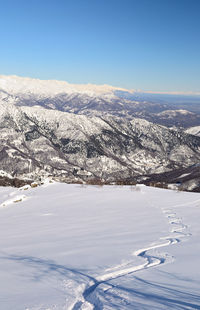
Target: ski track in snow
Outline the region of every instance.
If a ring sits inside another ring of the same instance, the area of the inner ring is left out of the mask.
[[[102,310],[103,308],[102,302],[101,302],[96,293],[97,288],[102,284],[112,287],[113,285],[108,283],[109,281],[140,271],[144,270],[148,268],[155,267],[165,263],[171,262],[175,259],[173,257],[167,254],[163,253],[155,253],[155,250],[164,247],[181,242],[191,236],[191,234],[185,231],[188,227],[183,223],[181,218],[177,216],[176,212],[171,209],[167,209],[163,208],[162,211],[167,218],[169,223],[172,227],[169,236],[161,237],[158,242],[153,243],[145,248],[139,249],[133,252],[132,255],[136,257],[141,257],[144,261],[144,263],[137,265],[131,265],[134,264],[130,261],[126,263],[121,264],[112,268],[107,269],[108,272],[102,275],[97,277],[86,286],[83,292],[81,297],[77,297],[75,303],[71,305],[70,309],[75,310]]]
[[[96,293],[97,288],[102,284],[112,287],[113,285],[108,283],[109,281],[140,271],[144,270],[148,268],[155,267],[168,262],[172,262],[174,258],[167,254],[161,253],[155,253],[155,250],[164,247],[174,244],[178,243],[191,236],[192,234],[184,231],[188,228],[177,215],[172,209],[167,209],[163,208],[162,210],[163,214],[167,217],[169,222],[172,227],[168,236],[162,237],[156,242],[144,248],[136,250],[131,254],[135,257],[140,257],[145,261],[139,265],[133,265],[135,262],[129,261],[113,267],[106,270],[107,272],[102,275],[96,277],[96,278],[85,275],[89,282],[87,285],[83,284],[79,286],[76,290],[76,294],[74,302],[70,306],[68,305],[66,309],[71,310],[102,310],[103,308],[102,302],[101,302]],[[15,191],[10,193],[8,199],[1,203],[0,207],[5,207],[14,203],[23,201],[30,198],[23,194],[19,194],[20,191],[26,190],[30,188],[30,186],[24,186]],[[173,207],[180,207],[178,205]],[[52,310],[49,307],[48,310]]]

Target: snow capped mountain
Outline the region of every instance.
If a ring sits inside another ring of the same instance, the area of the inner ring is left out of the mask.
[[[66,181],[91,180],[95,178],[108,181],[131,178],[142,174],[159,173],[173,169],[192,165],[200,161],[200,138],[177,131],[170,130],[166,128],[141,119],[128,120],[109,116],[99,117],[92,117],[45,109],[39,106],[29,107],[18,107],[10,102],[2,100],[0,107],[1,140],[0,157],[0,169],[14,176],[23,177],[37,178],[43,175],[52,175]]]
[[[49,109],[79,114],[94,116],[99,116],[112,115],[125,118],[131,120],[133,117],[145,119],[155,123],[170,127],[174,126],[188,128],[188,127],[200,125],[200,115],[186,110],[184,105],[184,111],[179,103],[177,111],[177,106],[162,100],[158,101],[153,97],[148,100],[139,93],[106,85],[80,85],[70,84],[66,82],[58,81],[49,81],[11,76],[0,76],[0,99],[11,102],[17,106],[32,106],[37,105]],[[187,106],[188,110],[193,106],[191,104]]]
[[[105,95],[114,96],[114,91],[118,90],[121,91],[126,91],[128,90],[107,85],[100,85],[86,84],[88,85],[80,84],[71,84],[67,82],[63,81],[49,80],[43,80],[13,76],[8,76],[0,75],[0,89],[7,93],[14,95],[20,95],[24,94],[27,96],[32,94],[40,96],[44,96],[63,94],[71,94],[75,93],[80,94],[86,94],[89,96],[103,96]]]
[[[195,114],[189,111],[180,109],[181,110],[166,110],[157,114],[160,116],[172,118],[176,116],[184,115],[191,116],[189,115],[193,115]]]
[[[186,133],[198,136],[200,136],[200,126],[194,126],[196,127],[192,127],[188,129],[185,131]]]
[[[159,113],[154,114],[150,115],[149,120],[150,120],[168,127],[173,127],[173,126],[181,128],[189,127],[193,125],[200,124],[200,115],[193,112],[191,112],[187,110],[180,109],[178,110],[166,110]]]
[[[187,168],[198,163],[200,159],[200,138],[178,130],[171,130],[143,119],[143,117],[155,121],[170,119],[168,125],[172,125],[176,119],[178,123],[183,116],[188,123],[189,118],[196,117],[194,113],[180,110],[155,113],[145,112],[145,108],[161,110],[152,103],[128,100],[117,96],[117,92],[121,93],[126,90],[120,90],[109,86],[81,85],[71,85],[65,82],[51,81],[42,81],[34,79],[0,76],[0,124],[1,128],[0,145],[0,169],[13,177],[37,179],[43,176],[52,175],[60,180],[72,182],[100,180],[104,182],[111,182],[121,180],[135,182],[140,176],[144,179],[153,174],[161,174],[168,171]],[[140,118],[133,116],[138,114]]]

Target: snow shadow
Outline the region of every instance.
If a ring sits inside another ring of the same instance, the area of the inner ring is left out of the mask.
[[[37,273],[32,276],[35,281],[39,281],[43,278],[47,276],[54,275],[58,275],[64,277],[70,276],[70,277],[74,275],[75,276],[79,278],[85,278],[85,280],[95,281],[95,279],[87,274],[80,270],[68,267],[67,266],[58,264],[51,260],[46,260],[44,259],[31,256],[9,255],[0,256],[1,261],[2,260],[8,260],[21,263],[25,266],[33,268],[36,272]]]
[[[110,288],[103,292],[104,296],[99,292],[104,299],[107,300],[110,305],[115,309],[122,309],[124,303],[124,309],[141,309],[145,310],[154,309],[154,310],[167,309],[181,310],[182,309],[200,309],[200,294],[194,294],[189,291],[185,287],[174,284],[167,285],[162,283],[154,282],[145,280],[141,278],[134,276],[131,282],[131,287],[124,285],[108,283]],[[180,280],[176,275],[176,280],[186,281],[188,289],[190,287],[188,278],[184,279],[182,276]],[[127,282],[130,286],[130,277]]]
[[[171,280],[168,284],[160,282],[145,280],[140,277],[127,275],[122,276],[117,279],[98,282],[97,280],[82,270],[75,269],[64,265],[58,264],[51,260],[48,260],[31,256],[15,255],[5,255],[5,254],[0,257],[1,260],[9,260],[18,263],[22,263],[24,268],[25,267],[33,268],[33,272],[28,274],[35,281],[39,281],[46,277],[56,277],[73,279],[78,283],[82,282],[86,284],[91,281],[94,283],[83,291],[83,298],[92,305],[94,310],[102,310],[108,306],[108,309],[140,309],[144,310],[155,309],[153,310],[170,309],[178,310],[191,309],[200,310],[200,294],[192,293],[191,283],[195,282],[191,279],[181,276],[164,272],[162,272],[162,278],[165,282],[165,279]],[[81,309],[83,302],[82,300],[77,300],[74,305],[73,310]],[[199,283],[195,283],[195,287],[200,287],[200,280]],[[27,277],[27,270],[25,268],[24,272]]]

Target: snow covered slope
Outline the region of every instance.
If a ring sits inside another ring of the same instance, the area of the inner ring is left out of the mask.
[[[196,126],[192,127],[188,129],[185,131],[186,133],[198,136],[200,136],[200,126]]]
[[[59,181],[74,182],[86,181],[95,183],[119,181],[128,182],[137,182],[140,175],[143,181],[146,175],[158,174],[172,170],[183,169],[199,163],[200,157],[200,137],[196,137],[178,130],[171,130],[167,128],[145,120],[143,118],[169,126],[176,124],[180,127],[193,122],[200,120],[200,116],[184,110],[168,111],[160,112],[168,108],[154,103],[134,99],[134,94],[124,90],[105,85],[101,86],[91,85],[73,85],[66,82],[54,81],[44,81],[13,76],[0,76],[0,169],[13,177],[34,179],[50,175],[57,177]],[[196,188],[200,186],[199,177],[195,184]],[[139,118],[132,117],[139,114]]]
[[[130,178],[144,174],[159,173],[177,168],[186,167],[198,163],[200,159],[200,138],[160,126],[141,119],[135,119],[129,120],[108,116],[100,117],[91,117],[46,109],[37,106],[29,107],[18,107],[3,98],[0,102],[0,124],[1,128],[0,145],[0,169],[17,177],[23,177],[35,179],[45,175],[52,175],[69,182],[81,180],[100,179],[104,181],[113,181]]]
[[[192,113],[185,110],[193,107],[190,100],[187,106],[181,106],[180,102],[173,104],[165,100],[158,100],[154,97],[143,97],[144,94],[120,88],[113,87],[108,85],[94,85],[90,84],[84,85],[80,85],[70,84],[66,82],[49,80],[44,80],[25,78],[14,76],[0,76],[0,96],[7,96],[7,100],[11,101],[18,106],[30,106],[39,105],[45,108],[79,114],[95,116],[113,115],[130,119],[133,117],[138,117],[170,127],[175,126],[187,128],[193,126],[200,125],[200,115],[197,113]],[[178,101],[184,101],[182,98]],[[178,95],[176,99],[178,100]]]
[[[176,109],[172,110],[166,110],[156,114],[150,115],[149,120],[152,120],[157,123],[168,127],[172,127],[175,126],[179,128],[180,127],[185,127],[187,128],[195,125],[200,124],[200,115],[190,111],[181,109],[177,110]]]
[[[0,89],[5,92],[14,95],[18,95],[23,94],[28,97],[32,94],[38,95],[38,97],[46,95],[47,96],[51,95],[64,94],[62,93],[71,94],[75,93],[86,94],[92,96],[104,95],[108,94],[112,95],[116,90],[121,91],[128,91],[125,89],[119,88],[107,85],[81,84],[71,84],[67,82],[63,81],[49,80],[43,80],[13,76],[8,76],[0,75]]]
[[[0,309],[7,310],[64,310],[119,309],[123,310],[144,309],[200,309],[200,296],[199,292],[200,282],[199,262],[200,248],[199,242],[200,234],[199,220],[200,212],[200,194],[178,192],[151,188],[143,186],[127,187],[106,186],[102,187],[71,185],[45,182],[43,186],[35,188],[27,186],[17,190],[10,188],[0,188],[0,224],[1,228],[0,241],[1,246],[0,255]]]

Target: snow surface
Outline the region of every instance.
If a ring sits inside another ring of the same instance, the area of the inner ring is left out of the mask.
[[[17,189],[5,187],[0,189],[0,224],[1,228],[0,241],[1,246],[0,255],[0,310],[27,310],[124,309],[200,309],[200,277],[199,264],[200,246],[199,242],[200,234],[199,218],[200,214],[200,194],[188,193],[137,186],[130,187],[110,186],[87,186],[52,183],[46,181],[42,186],[34,188],[27,186]]]
[[[71,94],[75,93],[86,94],[90,96],[99,96],[103,95],[108,96],[114,96],[114,91],[119,90],[123,91],[127,91],[126,89],[115,87],[108,85],[83,84],[71,84],[67,82],[63,81],[51,80],[42,80],[25,77],[11,76],[0,75],[0,90],[7,92],[14,95],[21,94],[26,94],[27,96],[33,94],[44,95],[48,95],[65,94],[63,93]]]
[[[2,170],[0,170],[0,176],[3,177],[7,177],[12,179],[13,177],[8,173]]]
[[[194,126],[196,127],[192,127],[188,129],[185,131],[186,133],[198,136],[200,136],[200,126]]]
[[[178,110],[166,110],[157,114],[160,116],[165,116],[171,118],[172,118],[176,116],[183,115],[188,115],[186,116],[194,115],[194,113],[187,110],[180,109]]]

